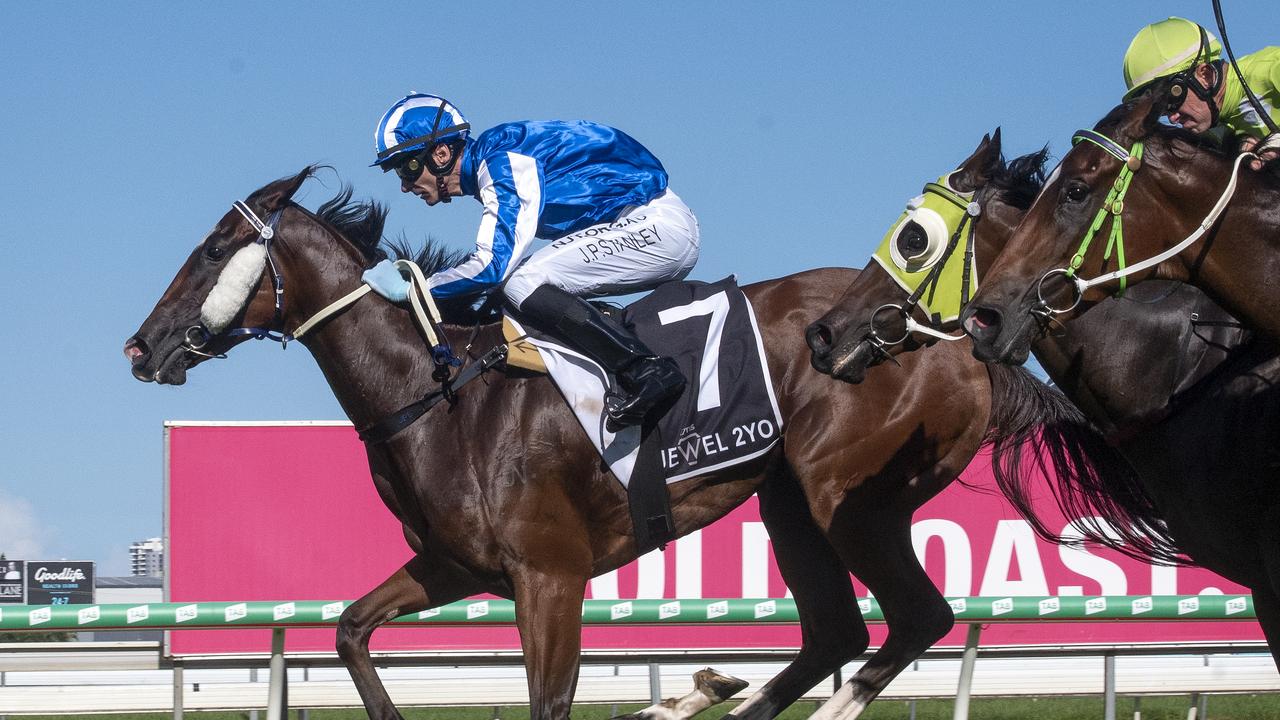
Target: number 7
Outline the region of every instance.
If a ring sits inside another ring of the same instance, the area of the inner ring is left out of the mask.
[[[718,407],[721,403],[718,374],[719,352],[725,323],[730,307],[726,292],[722,291],[704,299],[692,302],[683,306],[674,307],[658,312],[658,319],[662,325],[668,325],[695,317],[711,315],[701,363],[696,411],[701,411]]]

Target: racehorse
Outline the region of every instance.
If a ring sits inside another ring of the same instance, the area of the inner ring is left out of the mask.
[[[1280,431],[1280,404],[1276,389],[1280,376],[1280,358],[1274,345],[1253,338],[1223,310],[1193,287],[1172,281],[1150,281],[1131,289],[1123,299],[1105,299],[1093,310],[1032,344],[1035,355],[1055,383],[1103,429],[1139,472],[1143,490],[1153,501],[1142,525],[1149,529],[1167,525],[1167,542],[1153,548],[1127,541],[1120,549],[1136,549],[1160,559],[1177,560],[1166,552],[1174,546],[1196,563],[1252,589],[1259,621],[1276,661],[1280,666],[1280,488],[1273,440]],[[976,267],[980,270],[1011,243],[1010,236],[1043,184],[1044,151],[1003,163],[998,133],[986,139],[952,177],[973,196],[981,211],[973,233]],[[876,350],[871,334],[873,312],[887,304],[902,304],[906,294],[879,265],[861,273],[835,307],[809,329],[814,365],[847,382],[862,382],[870,367],[912,348],[900,344]],[[1076,487],[1068,483],[1054,489],[1074,515],[1105,517],[1110,528],[1125,529],[1134,519],[1114,512],[1109,494],[1132,495],[1132,487]],[[1026,487],[1001,487],[1044,536],[1053,535],[1032,514]],[[884,381],[898,372],[887,366],[872,372],[868,384]],[[904,324],[896,313],[881,313],[875,325]],[[904,327],[886,327],[880,333],[892,339],[903,336]],[[937,352],[937,346],[914,354]]]
[[[913,355],[896,381],[861,388],[835,383],[813,371],[791,341],[858,273],[850,269],[819,269],[744,287],[765,340],[765,354],[784,422],[782,443],[752,463],[669,486],[676,531],[680,536],[710,523],[757,492],[779,569],[798,605],[802,640],[796,660],[734,711],[738,719],[770,718],[868,647],[869,637],[848,575],[851,571],[876,595],[890,627],[886,641],[818,714],[854,718],[898,673],[954,626],[952,612],[915,557],[910,535],[911,513],[960,474],[984,440],[995,439],[998,455],[1021,452],[1018,443],[1043,423],[1061,455],[1094,459],[1100,473],[1127,471],[1063,400],[1018,368],[981,366],[962,349]],[[367,646],[372,631],[392,618],[485,592],[515,600],[533,719],[568,717],[579,667],[580,609],[589,577],[620,567],[638,556],[625,496],[547,377],[499,367],[384,442],[365,442],[371,473],[381,498],[400,522],[416,557],[341,614],[336,644],[371,718],[400,717],[374,670]],[[230,325],[281,330],[296,326],[361,284],[362,271],[377,261],[385,211],[373,203],[351,203],[349,189],[311,213],[291,200],[312,169],[262,187],[224,216],[191,254],[140,329],[124,346],[136,378],[180,385],[191,366],[227,352],[250,335],[205,331],[200,310],[212,294],[225,301],[225,288],[249,278]],[[433,391],[433,358],[404,308],[370,295],[301,336],[355,427],[364,429]],[[504,342],[498,324],[468,327],[460,311],[445,309],[444,332],[454,347],[492,348]],[[258,281],[237,259],[266,235],[271,244],[251,262],[272,268]],[[915,400],[934,397],[927,410]]]
[[[1123,282],[1129,286],[1148,278],[1174,279],[1194,284],[1246,324],[1274,340],[1280,340],[1280,316],[1273,310],[1280,302],[1280,175],[1239,168],[1241,160],[1187,131],[1159,124],[1165,94],[1161,87],[1113,110],[1091,131],[1078,131],[1074,148],[1068,152],[1008,244],[1019,252],[1003,253],[992,262],[963,316],[964,329],[973,337],[978,358],[1017,364],[1025,360],[1032,341],[1051,317],[1063,322],[1084,312],[1111,291],[1123,289],[1122,280],[1108,276],[1127,267],[1133,272]],[[1169,258],[1157,261],[1162,252],[1181,245],[1186,246]],[[1214,206],[1225,201],[1225,209],[1215,219]],[[1193,240],[1202,227],[1209,231]]]

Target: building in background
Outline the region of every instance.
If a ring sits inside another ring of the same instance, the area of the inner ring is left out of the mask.
[[[162,539],[157,537],[133,543],[130,547],[131,576],[162,577],[164,568],[164,548]]]

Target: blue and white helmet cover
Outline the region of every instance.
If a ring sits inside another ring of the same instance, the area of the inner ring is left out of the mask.
[[[466,120],[459,110],[446,100],[434,95],[413,92],[397,102],[381,117],[375,132],[375,146],[376,160],[371,166],[381,166],[405,155],[425,148],[428,143],[426,138],[434,132],[438,134],[429,141],[433,144],[460,138],[466,140],[469,134]],[[382,156],[387,150],[417,138],[424,138],[424,142],[400,148],[390,155]]]

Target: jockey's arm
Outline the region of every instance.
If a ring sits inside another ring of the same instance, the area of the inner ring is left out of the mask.
[[[477,182],[483,213],[476,240],[476,249],[468,259],[456,267],[443,270],[430,277],[427,285],[435,298],[448,298],[477,295],[491,290],[505,280],[525,256],[536,234],[543,201],[541,169],[534,158],[514,152],[502,152],[481,161],[477,171]]]

